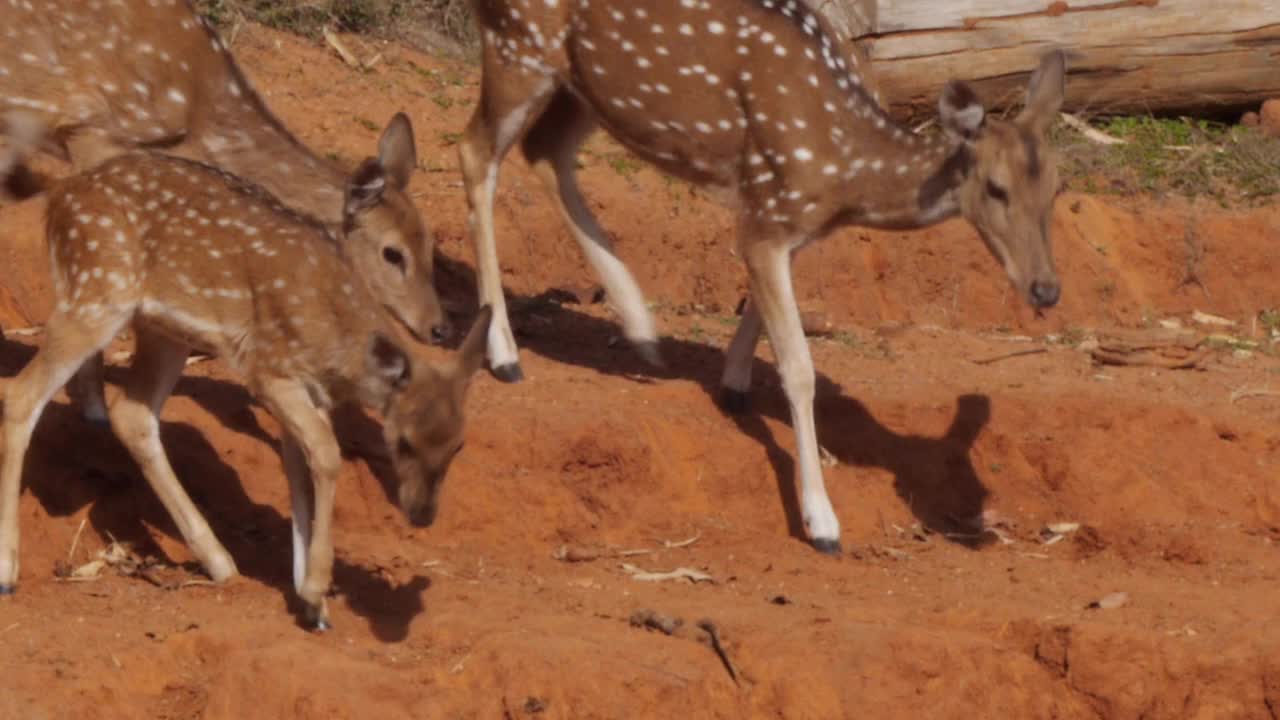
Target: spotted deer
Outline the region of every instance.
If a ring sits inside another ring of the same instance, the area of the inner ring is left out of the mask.
[[[342,198],[349,174],[310,150],[286,129],[251,86],[228,49],[186,0],[46,0],[0,4],[0,134],[9,142],[0,152],[0,181],[19,169],[25,156],[40,148],[62,157],[82,171],[128,149],[149,148],[215,165],[265,188],[289,207],[320,219],[334,231],[343,223]],[[418,339],[443,342],[451,332],[433,286],[433,239],[405,190],[417,160],[411,124],[404,114],[395,115],[384,130],[376,148],[390,185],[382,197],[397,221],[393,227],[403,230],[367,236],[370,242],[347,251],[379,298]],[[72,386],[88,418],[106,420],[101,391],[101,357],[97,355]]]
[[[0,476],[0,593],[13,592],[18,575],[18,498],[25,453],[40,414],[54,392],[90,357],[131,324],[138,346],[122,390],[108,409],[111,426],[169,512],[190,548],[215,582],[235,576],[237,567],[179,483],[161,445],[158,416],[193,348],[220,356],[244,377],[247,388],[282,424],[281,454],[291,490],[295,587],[317,628],[327,627],[325,602],[333,562],[331,519],[341,458],[328,413],[339,404],[359,403],[384,415],[384,435],[398,479],[400,507],[412,523],[429,524],[435,516],[439,486],[462,443],[464,397],[474,372],[482,366],[490,312],[484,308],[457,355],[439,367],[416,358],[396,338],[397,327],[349,252],[361,236],[404,220],[397,209],[381,202],[391,185],[379,163],[370,159],[357,171],[340,202],[344,219],[337,238],[319,223],[283,208],[268,194],[208,165],[151,153],[129,153],[64,181],[50,193],[46,226],[57,302],[39,351],[7,387],[4,410],[4,456]]]
[[[495,309],[487,348],[491,371],[505,382],[522,379],[518,355],[503,300],[493,224],[493,205],[500,163],[517,141],[603,284],[627,336],[647,358],[657,359],[655,328],[641,291],[584,201],[575,178],[575,151],[597,125],[658,169],[724,195],[736,210],[738,252],[748,267],[750,300],[728,349],[721,382],[723,403],[734,412],[745,408],[754,351],[762,328],[769,333],[797,437],[801,509],[808,538],[820,552],[839,552],[839,522],[824,487],[813,410],[815,377],[792,287],[792,254],[841,225],[902,229],[925,227],[959,214],[970,221],[1017,291],[1036,309],[1056,304],[1060,289],[1051,253],[1048,223],[1057,188],[1055,160],[1045,134],[1062,102],[1066,61],[1062,52],[1048,52],[1031,76],[1025,109],[1010,121],[989,117],[975,92],[961,80],[947,83],[938,101],[940,135],[919,135],[892,120],[868,88],[866,61],[844,50],[826,22],[796,0],[475,0],[483,45],[481,97],[458,149],[477,255],[479,297]]]

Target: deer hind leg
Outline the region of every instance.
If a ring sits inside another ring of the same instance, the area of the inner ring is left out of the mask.
[[[176,477],[161,443],[159,413],[184,370],[189,347],[138,326],[136,334],[136,351],[127,375],[122,393],[116,396],[107,413],[114,432],[138,465],[147,481],[173,519],[186,543],[214,581],[221,582],[238,574],[234,561],[219,541]]]
[[[33,430],[52,395],[65,384],[85,360],[109,343],[128,319],[129,311],[120,310],[90,318],[81,313],[56,312],[47,322],[45,342],[35,356],[8,385],[5,395],[3,431],[4,455],[0,478],[0,594],[12,593],[18,577],[19,518],[18,513],[21,479],[25,456]]]
[[[325,598],[331,586],[333,565],[332,520],[337,478],[341,468],[341,455],[328,414],[316,408],[303,384],[290,380],[276,380],[259,387],[259,396],[283,426],[282,460],[290,485],[293,514],[294,581],[297,593],[306,606],[307,620],[319,631],[330,628]]]
[[[774,350],[776,362],[790,407],[797,448],[800,482],[800,503],[806,532],[814,547],[823,553],[839,553],[839,522],[826,492],[821,469],[813,410],[815,375],[792,285],[789,245],[764,237],[744,237],[742,243],[750,277],[751,301],[756,306]]]
[[[487,351],[490,367],[495,377],[505,382],[516,382],[524,378],[504,299],[494,231],[493,209],[500,165],[509,149],[523,137],[532,121],[539,116],[555,89],[555,82],[551,77],[527,75],[506,70],[488,47],[480,101],[459,143],[459,155],[469,210],[469,225],[476,249],[479,303],[493,308],[494,313],[488,336]]]
[[[754,356],[761,332],[763,328],[761,316],[754,301],[748,297],[738,326],[727,350],[725,365],[721,380],[720,399],[721,406],[727,411],[736,414],[745,412],[748,408]]]
[[[639,287],[631,273],[615,253],[611,243],[583,198],[576,180],[576,153],[581,144],[596,127],[589,110],[567,90],[560,89],[525,137],[522,144],[523,154],[539,178],[605,288],[607,299],[621,318],[625,335],[635,346],[644,359],[654,365],[661,365],[654,323]]]
[[[104,358],[102,352],[97,352],[79,368],[66,388],[71,404],[80,406],[80,415],[88,422],[99,425],[105,425],[109,423],[104,391],[105,382],[104,375]]]

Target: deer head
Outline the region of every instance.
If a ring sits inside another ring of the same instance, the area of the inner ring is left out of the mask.
[[[365,159],[347,180],[343,211],[344,251],[377,299],[419,340],[439,343],[447,339],[451,332],[434,287],[433,264],[433,240],[406,192],[411,173],[418,162],[410,122],[403,113],[397,113],[380,137],[378,157]]]
[[[437,366],[413,359],[400,347],[382,335],[374,334],[368,354],[371,375],[390,386],[390,398],[384,419],[384,436],[399,483],[398,493],[400,507],[410,522],[419,526],[431,525],[436,515],[438,494],[451,462],[463,446],[464,400],[474,374],[483,364],[492,311],[484,306],[455,357],[447,365]]]
[[[1035,308],[1048,308],[1058,303],[1060,288],[1052,256],[1050,234],[1051,214],[1058,187],[1055,155],[1047,140],[1047,132],[1063,103],[1065,58],[1060,51],[1046,55],[1030,79],[1025,109],[1011,121],[989,118],[973,90],[960,80],[948,83],[939,101],[941,127],[961,146],[951,160],[963,178],[956,192],[960,213],[975,226],[992,255],[1001,263],[1014,287]]]

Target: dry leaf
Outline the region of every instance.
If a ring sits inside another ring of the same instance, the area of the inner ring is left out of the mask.
[[[709,575],[700,571],[684,567],[677,568],[668,572],[650,572],[628,563],[622,563],[620,566],[623,571],[631,575],[633,580],[656,582],[670,580],[687,579],[694,583],[703,582],[709,582],[714,583],[714,579]]]
[[[1236,322],[1229,319],[1195,310],[1192,315],[1192,320],[1197,323],[1208,325],[1215,325],[1227,327],[1235,326]]]

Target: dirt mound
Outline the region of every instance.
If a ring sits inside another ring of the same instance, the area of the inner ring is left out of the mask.
[[[161,506],[109,431],[84,424],[59,396],[35,433],[21,506],[23,582],[17,595],[0,600],[0,717],[793,717],[1274,717],[1280,705],[1280,633],[1271,620],[1280,565],[1280,399],[1263,391],[1280,389],[1269,310],[1278,307],[1275,206],[1245,211],[1065,195],[1053,223],[1065,300],[1043,319],[1022,308],[971,230],[958,221],[913,234],[847,230],[806,251],[795,269],[802,300],[836,324],[834,335],[811,343],[820,376],[816,407],[830,493],[844,528],[845,554],[822,558],[802,543],[794,500],[793,433],[767,348],[757,362],[752,412],[733,418],[718,411],[712,397],[745,280],[727,214],[687,188],[639,167],[601,136],[583,154],[582,185],[657,309],[668,367],[654,372],[633,355],[603,305],[563,303],[547,290],[589,287],[593,279],[532,178],[518,161],[506,165],[498,206],[499,247],[528,380],[515,386],[477,380],[466,449],[454,464],[435,526],[411,529],[386,495],[377,426],[358,412],[342,417],[341,434],[350,453],[338,494],[333,633],[313,637],[292,621],[287,489],[275,448],[278,426],[216,361],[193,366],[165,411],[164,440],[175,468],[246,576],[224,587],[206,587]],[[439,237],[445,295],[460,308],[474,300],[454,142],[476,98],[476,73],[389,45],[374,73],[355,73],[305,41],[248,27],[234,48],[274,109],[311,145],[354,163],[396,109],[413,117],[423,161],[411,188]],[[1199,311],[1229,319],[1202,371],[1095,366],[1085,350],[1093,328],[1142,327]],[[39,198],[0,209],[7,272],[0,288],[0,321],[7,330],[42,322],[49,306]],[[82,564],[114,539],[151,558],[164,573],[59,581],[55,568]],[[11,333],[0,353],[0,371],[11,378],[33,354],[40,335]],[[684,619],[676,636],[635,628],[627,620],[640,608]],[[623,564],[650,572],[694,568],[714,582],[637,581]],[[695,623],[713,620],[737,681]],[[1092,610],[1089,604],[1117,590],[1128,594],[1123,607]],[[562,548],[587,548],[588,562],[556,560]]]

